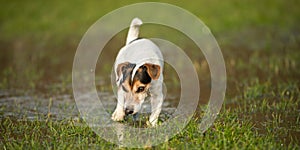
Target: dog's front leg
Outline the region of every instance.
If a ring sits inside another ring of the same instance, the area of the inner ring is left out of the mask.
[[[124,120],[125,113],[124,110],[124,98],[122,92],[123,91],[119,89],[118,92],[118,98],[117,98],[118,100],[116,108],[113,114],[112,115],[111,119],[115,121],[120,121]]]
[[[163,101],[162,84],[158,84],[160,85],[153,87],[152,91],[151,92],[151,111],[152,111],[150,116],[149,121],[152,126],[156,126],[157,124],[158,118],[162,108]]]

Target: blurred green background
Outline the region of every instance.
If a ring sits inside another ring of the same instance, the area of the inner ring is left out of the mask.
[[[46,82],[52,82],[60,80],[68,80],[71,72],[72,62],[77,46],[83,35],[92,24],[102,16],[109,12],[122,6],[137,2],[115,1],[57,1],[1,1],[0,20],[0,37],[1,61],[0,68],[2,88],[12,88],[16,87],[27,88],[35,88],[39,83]],[[300,1],[266,0],[262,1],[252,0],[241,1],[237,0],[223,1],[212,0],[208,1],[203,1],[194,2],[174,1],[161,1],[168,3],[184,8],[196,15],[209,27],[219,43],[224,54],[227,63],[228,76],[244,76],[243,71],[239,74],[231,74],[236,67],[242,67],[242,65],[250,65],[254,73],[249,73],[255,75],[257,73],[263,74],[264,69],[273,69],[283,73],[291,69],[279,65],[282,61],[288,63],[288,67],[295,67],[298,65],[299,53],[292,54],[299,43],[299,21],[300,15],[298,7]],[[117,38],[120,45],[108,48],[117,50],[122,44],[126,32],[122,32]],[[186,49],[189,49],[187,53],[193,53],[193,47],[177,39],[184,43]],[[165,34],[165,38],[177,38],[172,34]],[[159,30],[151,30],[152,34],[159,34]],[[196,62],[201,66],[200,58],[196,58]],[[281,56],[277,58],[272,58],[273,54]],[[250,55],[255,55],[252,62]],[[255,69],[262,69],[256,73]]]

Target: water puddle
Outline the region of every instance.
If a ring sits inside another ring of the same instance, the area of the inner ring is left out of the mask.
[[[55,96],[48,97],[42,94],[37,94],[33,93],[25,95],[20,95],[11,91],[5,90],[0,90],[0,113],[1,113],[0,117],[4,118],[5,117],[15,117],[21,119],[25,117],[30,120],[37,120],[35,119],[43,120],[50,115],[52,119],[56,120],[60,120],[73,118],[77,118],[80,116],[78,111],[76,105],[73,95],[69,94],[53,95]],[[107,112],[111,114],[116,106],[117,102],[116,98],[112,93],[104,92],[98,92],[98,95]],[[176,109],[172,103],[178,97],[173,96],[171,97],[167,97],[163,104],[162,115],[167,116],[171,115]],[[151,109],[150,102],[149,100],[144,102],[141,110],[141,114],[151,114]]]

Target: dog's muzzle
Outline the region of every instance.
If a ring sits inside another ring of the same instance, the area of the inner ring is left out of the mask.
[[[126,115],[131,114],[133,114],[134,110],[134,108],[132,107],[126,107],[125,109],[125,113]]]

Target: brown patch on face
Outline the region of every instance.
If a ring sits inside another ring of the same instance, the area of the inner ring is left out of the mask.
[[[124,86],[121,88],[124,88],[128,91],[133,89],[133,84],[134,86],[135,82],[139,81],[139,83],[145,84],[145,85],[150,83],[151,82],[151,78],[148,73],[147,71],[147,67],[145,66],[141,66],[136,72],[132,81],[131,80],[132,73],[135,65],[133,65],[129,63],[123,64],[125,63],[118,65],[118,72],[119,76],[124,75],[119,79],[120,81],[120,85]]]
[[[139,81],[144,84],[149,84],[151,81],[151,77],[149,75],[147,71],[147,67],[143,65],[144,66],[142,66],[137,70],[135,75],[133,79],[133,83],[136,83],[134,82]]]
[[[141,93],[146,92],[150,85],[151,84],[144,84],[138,80],[134,82],[132,87],[132,91],[137,94]]]
[[[133,78],[133,81],[131,81],[132,72],[135,66],[135,64],[131,64],[127,62],[119,65],[118,66],[118,70],[123,76],[120,82],[121,87],[125,92],[129,92],[138,93],[143,92],[147,86],[151,81],[153,78],[153,80],[157,80],[159,78],[160,72],[160,66],[152,64],[147,63],[138,68]]]
[[[152,80],[147,71],[147,67],[145,66],[141,66],[136,72],[134,76],[133,81],[131,81],[132,72],[133,68],[123,68],[126,70],[123,70],[123,78],[121,79],[119,88],[122,88],[123,91],[127,93],[132,93],[133,99],[133,101],[137,102],[145,96],[145,92],[146,94],[148,89],[149,89],[151,80]]]
[[[150,84],[144,84],[138,80],[134,82],[132,88],[132,92],[134,97],[134,101],[137,103],[141,103],[139,102],[144,99],[147,95],[147,92],[150,87]]]
[[[150,87],[150,85],[153,76],[153,79],[158,79],[160,72],[160,67],[156,65],[149,64],[139,67],[134,75],[133,79],[131,82],[132,73],[135,66],[136,65],[123,64],[119,67],[121,70],[121,74],[122,76],[120,80],[119,90],[123,90],[125,94],[121,95],[125,98],[125,110],[128,114],[135,113],[139,111],[144,100],[147,96],[147,92]],[[151,72],[151,77],[150,75]]]

